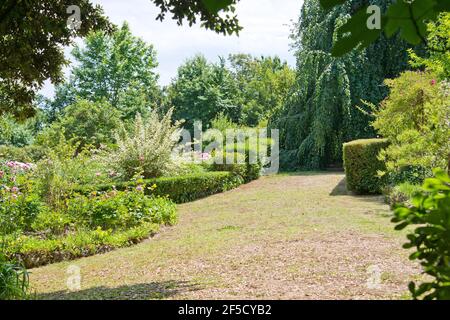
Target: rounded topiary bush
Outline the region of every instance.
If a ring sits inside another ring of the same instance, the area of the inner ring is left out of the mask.
[[[346,174],[347,186],[347,190],[360,194],[375,194],[381,192],[382,182],[377,173],[386,169],[385,164],[377,158],[380,151],[388,146],[389,142],[385,139],[366,139],[364,140],[357,140],[350,142],[344,144],[343,149],[344,166]]]

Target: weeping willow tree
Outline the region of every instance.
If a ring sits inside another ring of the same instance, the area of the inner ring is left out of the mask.
[[[338,36],[337,29],[355,12],[363,5],[367,5],[370,1],[358,0],[350,1],[345,5],[326,12],[321,8],[318,0],[305,0],[298,23],[292,36],[295,41],[297,64],[296,83],[286,105],[271,119],[271,127],[280,129],[281,164],[285,169],[294,168],[316,169],[334,165],[340,165],[342,161],[342,144],[350,140],[373,137],[375,133],[369,124],[370,116],[364,112],[365,106],[361,101],[366,101],[377,104],[386,97],[388,90],[383,85],[383,79],[395,77],[408,66],[407,45],[396,38],[390,39],[381,38],[365,50],[354,50],[345,56],[337,58],[331,56],[331,49]],[[375,4],[384,9],[392,0],[372,0],[369,4]]]

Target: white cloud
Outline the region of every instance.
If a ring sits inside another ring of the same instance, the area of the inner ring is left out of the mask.
[[[178,66],[197,53],[203,53],[209,60],[217,61],[218,56],[226,56],[231,53],[249,53],[255,55],[277,55],[293,66],[295,62],[295,58],[289,50],[290,41],[289,36],[293,21],[297,20],[303,0],[241,0],[238,5],[237,12],[240,23],[244,28],[241,32],[239,37],[218,35],[213,32],[200,28],[197,24],[191,27],[185,26],[180,27],[168,15],[163,22],[154,20],[159,12],[157,7],[149,0],[93,0],[94,3],[100,4],[113,23],[120,24],[127,20],[133,33],[155,46],[158,54],[160,85],[167,85],[176,74]],[[47,83],[42,93],[50,97],[53,92],[53,87]]]

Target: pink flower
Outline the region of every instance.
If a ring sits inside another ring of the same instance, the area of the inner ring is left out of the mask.
[[[209,153],[201,153],[200,157],[202,161],[203,160],[209,160],[211,157]]]
[[[117,176],[117,173],[115,172],[116,171],[110,170],[108,174],[109,174],[110,177],[114,177]]]
[[[436,80],[434,79],[432,80],[431,81],[431,85],[435,85],[436,84]]]
[[[20,189],[15,186],[11,188],[11,192],[13,193],[17,193],[19,190]]]
[[[140,162],[143,162],[145,160],[144,156],[140,156],[139,159]]]
[[[96,177],[102,176],[101,175],[101,173],[99,172],[97,172],[95,173]]]
[[[139,184],[136,188],[137,191],[142,192],[143,191],[143,187],[140,185]]]
[[[17,197],[17,194],[11,194],[11,196],[13,199],[17,199],[18,195]]]

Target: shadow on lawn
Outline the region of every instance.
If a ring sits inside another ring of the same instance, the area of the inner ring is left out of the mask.
[[[348,195],[352,195],[352,193],[347,190],[346,183],[346,178],[343,178],[333,189],[330,194],[330,196],[337,196]]]
[[[40,294],[36,296],[37,299],[42,300],[134,300],[165,299],[181,293],[194,291],[202,289],[201,287],[193,283],[185,281],[165,281],[161,282],[155,282],[131,285],[112,288],[104,287],[95,287],[74,292],[64,291],[59,291],[46,294]]]
[[[352,196],[362,201],[373,202],[384,204],[385,204],[384,196],[380,195],[359,195],[347,190],[346,182],[346,178],[344,177],[333,189],[329,195],[332,196]]]

